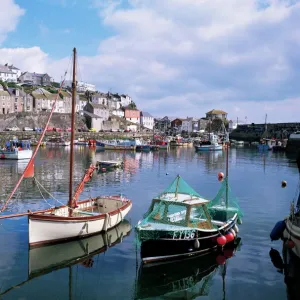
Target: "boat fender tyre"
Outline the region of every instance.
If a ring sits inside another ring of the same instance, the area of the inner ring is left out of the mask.
[[[194,247],[195,249],[199,249],[200,247],[200,243],[199,239],[195,239],[194,243]]]

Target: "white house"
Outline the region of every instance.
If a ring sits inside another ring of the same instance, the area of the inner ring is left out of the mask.
[[[83,92],[83,93],[87,91],[95,92],[96,90],[96,86],[93,84],[87,83],[82,81],[78,81],[77,84],[77,92]],[[66,80],[64,84],[65,87],[72,87],[72,81],[70,80]]]
[[[22,73],[21,70],[16,67],[12,64],[13,65],[9,65],[8,63],[4,65],[7,67],[8,67],[8,69],[17,75],[17,77],[18,79],[20,75],[21,76]]]
[[[154,124],[154,117],[148,113],[146,112],[141,112],[141,126],[145,127],[149,129],[153,130]]]
[[[11,71],[7,66],[1,65],[0,66],[0,80],[4,82],[13,82],[17,83],[17,78],[18,80],[17,74]]]
[[[122,107],[125,107],[132,103],[132,98],[129,96],[124,94],[123,93],[120,97]]]
[[[119,117],[124,118],[124,110],[120,109],[113,109],[111,112],[112,114]]]
[[[108,105],[108,101],[107,94],[101,93],[96,93],[91,96],[91,102],[95,104]]]
[[[195,118],[189,117],[191,118],[183,119],[182,122],[181,130],[189,133],[198,131],[199,129],[199,120]]]

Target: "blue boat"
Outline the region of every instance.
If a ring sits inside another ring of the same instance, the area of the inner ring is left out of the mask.
[[[147,152],[151,150],[151,146],[149,145],[141,144],[143,145],[136,145],[136,151],[142,151]]]

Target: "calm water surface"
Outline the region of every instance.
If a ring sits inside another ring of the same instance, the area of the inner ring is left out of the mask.
[[[245,215],[240,230],[241,246],[232,258],[227,261],[225,281],[223,267],[217,267],[214,260],[196,260],[186,263],[185,267],[172,264],[172,277],[159,268],[154,273],[156,281],[145,276],[151,271],[139,268],[138,256],[133,230],[106,251],[84,260],[77,257],[78,263],[69,268],[67,260],[76,257],[74,248],[82,246],[86,247],[87,243],[73,245],[73,250],[66,244],[59,249],[67,252],[64,256],[54,249],[46,253],[42,252],[38,255],[28,250],[28,226],[26,217],[0,221],[0,233],[0,286],[3,299],[134,299],[138,298],[165,299],[163,294],[171,289],[175,292],[186,289],[185,293],[177,294],[177,299],[268,299],[279,300],[286,299],[286,289],[282,274],[278,273],[270,261],[269,252],[271,247],[281,250],[281,242],[270,242],[269,234],[275,223],[289,213],[290,200],[294,198],[298,178],[296,164],[284,154],[268,153],[264,155],[254,149],[246,148],[231,149],[229,154],[230,184],[234,195],[238,197]],[[195,153],[192,148],[179,148],[166,152],[145,153],[121,152],[96,152],[85,147],[76,149],[75,182],[79,182],[86,168],[100,159],[113,159],[120,158],[124,160],[124,169],[95,175],[87,185],[81,199],[102,194],[122,193],[133,201],[133,207],[127,219],[133,227],[146,211],[152,198],[165,189],[178,173],[197,191],[206,198],[214,198],[220,185],[217,179],[217,173],[225,170],[225,153]],[[67,203],[68,187],[68,149],[41,149],[35,163],[35,176],[59,203],[44,192],[44,199],[32,179],[25,179],[14,200],[8,207],[8,212],[23,212],[28,209],[47,208],[49,204]],[[15,184],[19,175],[25,169],[25,164],[21,162],[0,161],[1,174],[0,189],[2,202]],[[289,183],[285,189],[281,188],[281,180],[285,180]],[[34,273],[34,267],[44,266],[40,273]],[[54,270],[50,271],[54,261],[61,261]],[[157,281],[166,283],[165,287],[157,287]],[[103,240],[103,236],[98,236],[98,241]],[[174,292],[169,300],[176,297]],[[89,252],[97,250],[93,248]]]

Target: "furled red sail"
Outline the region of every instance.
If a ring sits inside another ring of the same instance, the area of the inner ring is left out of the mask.
[[[30,161],[24,172],[24,178],[30,178],[34,177],[34,161]]]
[[[89,170],[88,168],[82,180],[77,187],[74,194],[72,201],[72,205],[73,207],[77,207],[77,201],[80,195],[84,188],[84,184],[90,180],[94,171],[97,168],[93,165],[90,165]]]

